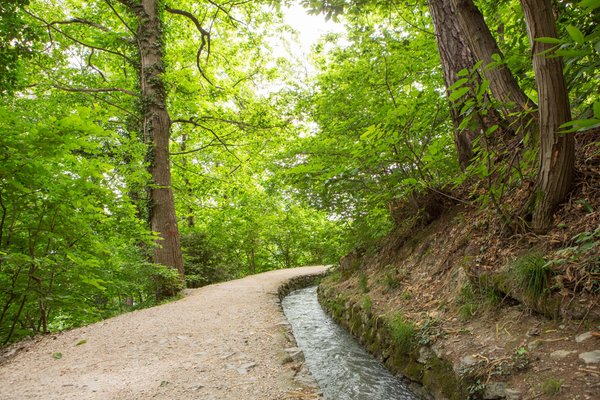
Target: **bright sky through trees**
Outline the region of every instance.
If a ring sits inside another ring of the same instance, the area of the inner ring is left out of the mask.
[[[329,33],[339,33],[344,32],[344,28],[343,24],[334,22],[333,20],[326,21],[322,14],[316,15],[309,15],[304,7],[298,4],[291,5],[293,6],[283,8],[285,22],[294,28],[298,33],[298,41],[300,42],[303,54],[305,55],[309,54],[311,46],[316,43],[320,36]]]

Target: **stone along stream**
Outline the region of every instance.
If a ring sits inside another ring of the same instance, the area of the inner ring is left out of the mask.
[[[285,297],[282,302],[284,312],[290,324],[299,347],[303,350],[307,366],[320,386],[325,399],[334,400],[399,400],[419,399],[401,380],[393,375],[377,360],[372,356],[345,330],[334,322],[322,309],[317,299],[316,287],[297,290]]]

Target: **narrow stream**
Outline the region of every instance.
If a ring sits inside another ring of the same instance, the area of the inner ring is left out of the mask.
[[[416,395],[412,394],[403,382],[392,374],[377,360],[372,356],[346,331],[335,323],[322,309],[317,299],[316,286],[294,291],[283,299],[282,303],[285,315],[290,323],[298,345],[304,352],[307,366],[319,384],[326,400],[368,400],[419,399]]]

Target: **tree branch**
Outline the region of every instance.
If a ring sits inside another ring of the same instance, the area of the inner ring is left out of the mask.
[[[211,0],[208,0],[208,2],[217,8],[225,13],[232,23],[232,26],[236,27],[235,26],[235,22],[239,23],[243,25],[245,24],[241,21],[231,16],[230,11],[231,10],[227,10],[222,6]]]
[[[171,152],[168,154],[173,155],[183,155],[201,151],[207,148],[214,146],[214,142],[217,140],[215,139],[208,143],[208,144],[195,149],[182,151],[178,152]]]
[[[137,38],[137,34],[135,30],[132,29],[120,15],[109,0],[104,0],[105,2],[113,12],[115,15],[136,39]]]
[[[89,67],[99,73],[102,78],[104,82],[108,82],[103,72],[97,67],[92,63],[92,58],[94,54],[95,50],[93,49],[91,49],[90,53],[87,59],[87,61],[88,67]]]
[[[75,38],[63,31],[53,25],[60,22],[53,22],[49,23],[40,17],[34,14],[27,10],[23,10],[33,18],[43,23],[46,27],[51,29],[61,34],[72,41],[81,45],[85,47],[102,51],[121,57],[129,62],[129,63],[134,64],[133,60],[124,54],[116,51],[92,45],[81,41]]]
[[[138,97],[136,93],[125,89],[119,88],[78,88],[61,86],[57,85],[53,85],[54,88],[65,91],[70,92],[96,93],[109,92],[120,92],[131,96]]]
[[[107,28],[97,23],[81,18],[75,17],[68,20],[60,21],[54,21],[49,23],[50,26],[59,25],[77,24],[77,23],[86,25],[94,27],[101,30],[105,32],[109,32],[111,31]]]
[[[201,43],[197,52],[196,58],[196,62],[197,68],[200,73],[205,80],[211,85],[217,87],[206,75],[200,64],[201,56],[203,51],[206,46],[207,50],[207,60],[210,55],[211,49],[211,39],[210,32],[203,28],[198,19],[194,15],[189,12],[184,10],[176,9],[172,8],[165,4],[165,10],[170,13],[177,15],[183,16],[191,20],[194,24],[201,35]]]
[[[187,120],[183,119],[175,119],[171,121],[172,124],[177,123],[183,123],[190,124],[203,129],[211,133],[216,139],[226,150],[229,153],[234,157],[241,163],[242,162],[237,155],[230,150],[227,143],[211,128],[201,124],[193,119],[191,118]]]

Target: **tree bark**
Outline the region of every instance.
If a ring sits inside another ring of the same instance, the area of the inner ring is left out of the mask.
[[[504,104],[505,116],[511,112],[531,109],[536,106],[525,94],[521,89],[512,73],[506,66],[502,65],[495,68],[486,68],[486,66],[494,61],[491,55],[496,54],[502,58],[502,54],[480,11],[474,4],[472,0],[450,0],[453,4],[457,12],[458,18],[466,39],[469,41],[469,45],[477,60],[482,60],[483,64],[480,69],[484,77],[490,81],[490,89],[494,98]],[[516,110],[512,105],[513,104],[517,106]]]
[[[528,34],[533,53],[533,64],[536,82],[538,88],[540,149],[538,178],[534,198],[535,203],[532,224],[533,229],[538,232],[544,232],[551,228],[553,213],[557,205],[565,199],[571,188],[573,182],[574,162],[574,139],[571,134],[559,134],[559,126],[571,119],[568,93],[563,73],[563,65],[561,57],[549,57],[539,54],[552,46],[534,40],[540,37],[557,37],[555,21],[550,0],[520,0],[524,11]]]
[[[451,93],[448,89],[459,79],[458,72],[464,69],[472,69],[476,62],[475,58],[469,47],[461,30],[452,0],[428,0],[428,5],[432,19],[446,88],[448,97]],[[460,114],[460,106],[451,103],[450,108],[451,117],[455,128],[454,133],[454,140],[460,165],[463,170],[467,167],[473,156],[472,144],[477,135],[477,129],[468,129],[460,130],[459,126],[464,119]],[[480,118],[476,123],[483,126],[483,122]]]
[[[138,35],[138,43],[140,54],[140,83],[142,95],[143,117],[143,128],[144,138],[150,146],[150,171],[152,178],[152,186],[150,192],[150,220],[152,230],[158,233],[160,237],[158,245],[154,250],[154,262],[177,270],[182,278],[184,274],[183,263],[171,179],[169,155],[170,120],[166,104],[166,92],[162,75],[164,71],[164,62],[162,28],[158,0],[142,0],[140,5],[133,6],[139,20]]]

